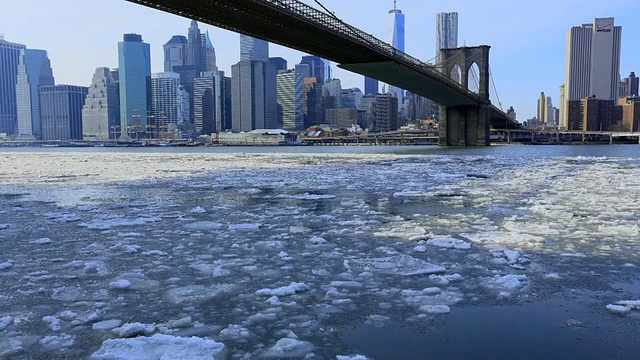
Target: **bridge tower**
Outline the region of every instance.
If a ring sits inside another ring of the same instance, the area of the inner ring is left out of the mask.
[[[456,81],[466,89],[470,89],[470,78],[473,74],[471,70],[473,65],[477,65],[479,71],[477,92],[480,102],[476,105],[459,105],[446,107],[440,106],[439,135],[439,146],[481,146],[490,144],[490,133],[491,103],[489,97],[489,84],[490,80],[489,65],[489,54],[490,46],[483,45],[475,47],[464,47],[448,49],[441,49],[442,61],[440,65],[440,71],[448,77]]]

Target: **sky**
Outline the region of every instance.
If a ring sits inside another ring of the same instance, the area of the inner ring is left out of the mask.
[[[620,72],[624,79],[631,71],[640,72],[640,22],[636,21],[640,13],[640,0],[484,0],[398,0],[398,7],[405,15],[405,52],[425,62],[435,57],[436,12],[455,11],[459,13],[459,46],[491,45],[490,65],[498,96],[492,91],[492,103],[505,109],[513,105],[518,115],[518,120],[523,121],[536,115],[536,103],[541,91],[552,98],[555,106],[559,105],[559,87],[564,81],[566,50],[566,33],[573,26],[592,22],[595,17],[614,17],[617,25],[622,26],[622,51]],[[174,35],[187,35],[190,20],[122,0],[0,0],[0,32],[9,41],[24,44],[29,48],[48,50],[57,83],[89,86],[95,67],[104,66],[114,68],[118,66],[117,45],[124,33],[138,33],[152,46],[152,72],[163,72],[163,45]],[[321,0],[323,4],[342,20],[384,40],[388,12],[393,6],[393,0]],[[239,61],[239,35],[205,24],[199,24],[202,31],[209,30],[217,54],[218,66],[230,76],[231,66]],[[362,76],[339,69],[333,64],[334,77],[341,79],[343,88],[364,87]],[[303,54],[271,43],[269,56],[288,59],[290,67],[299,62]]]

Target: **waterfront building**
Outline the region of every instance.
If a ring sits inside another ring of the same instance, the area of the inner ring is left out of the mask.
[[[18,138],[23,139],[41,139],[42,131],[40,109],[40,93],[39,91],[42,86],[47,86],[55,84],[52,68],[46,51],[42,50],[26,49],[21,49],[20,53],[18,71],[16,85],[16,97],[18,128]]]
[[[404,53],[405,49],[405,17],[401,10],[397,9],[395,0],[394,1],[394,8],[388,12],[388,17],[386,31],[386,39],[389,44]],[[398,98],[398,105],[400,106],[404,97],[404,90],[389,84],[388,87],[388,93],[392,94]]]
[[[16,87],[20,54],[21,50],[26,49],[25,45],[10,42],[5,40],[4,36],[0,34],[0,134],[9,135],[14,135],[18,133],[18,115],[16,95]]]
[[[440,63],[442,60],[441,53],[441,49],[454,48],[458,47],[458,12],[441,12],[436,14],[436,63]]]
[[[386,132],[398,130],[398,98],[389,93],[381,94],[376,95],[372,106],[373,122],[371,132]]]
[[[174,67],[186,65],[188,41],[186,37],[181,35],[175,35],[163,46],[164,52],[164,72],[175,72]]]
[[[138,138],[144,137],[144,133],[149,125],[149,117],[151,109],[151,93],[150,89],[151,75],[150,45],[143,42],[141,34],[124,34],[124,42],[119,42],[118,46],[119,52],[119,79],[120,105],[121,137],[125,139]]]
[[[194,79],[194,110],[195,128],[200,134],[207,135],[221,132],[232,128],[231,118],[231,79],[223,75],[225,72],[217,71],[215,72],[204,72],[201,77]]]
[[[266,41],[248,36],[246,35],[240,34],[240,61],[269,61],[269,43]]]
[[[348,129],[358,125],[358,110],[355,108],[342,108],[338,109],[325,109],[325,123],[336,127],[342,129]]]
[[[151,131],[148,137],[158,138],[177,129],[180,113],[180,100],[181,96],[180,85],[180,74],[169,72],[153,73],[151,79],[151,114],[150,125]]]
[[[120,114],[118,70],[111,70],[106,67],[100,67],[95,70],[82,110],[82,130],[84,140],[88,140],[103,141],[111,139],[116,139],[119,134],[120,128]]]
[[[631,72],[629,76],[623,80],[626,85],[626,93],[622,94],[619,95],[622,97],[633,97],[640,96],[639,89],[639,79],[640,78],[636,77],[635,72]]]
[[[588,97],[594,97],[598,99],[607,100],[617,99],[619,80],[621,41],[622,27],[614,25],[614,18],[596,18],[592,24],[584,24],[573,27],[567,32],[567,46],[564,101],[582,100]],[[562,128],[568,127],[568,124],[561,124]],[[569,111],[568,107],[565,111]]]
[[[302,74],[298,73],[294,70],[282,71],[277,75],[277,92],[278,114],[279,120],[282,124],[282,128],[286,130],[303,130],[304,126],[304,114],[303,103],[304,97],[303,90],[304,86]]]
[[[560,103],[559,108],[558,125],[559,129],[563,130],[567,130],[568,128],[567,113],[567,104],[566,97],[565,86],[564,84],[560,86],[559,97]]]
[[[40,87],[41,116],[42,122],[42,140],[83,140],[82,119],[82,112],[84,103],[88,93],[88,87],[69,85],[50,85]]]
[[[616,106],[617,101],[610,99],[599,99],[594,96],[579,100],[572,100],[568,101],[568,130],[581,131],[609,131],[613,129],[615,125],[622,121],[623,114],[623,110],[622,106]]]
[[[379,81],[376,79],[365,77],[364,89],[365,89],[364,95],[375,95],[379,93]]]
[[[622,108],[622,120],[621,122],[622,128],[617,130],[633,132],[640,132],[640,97],[635,96],[619,99],[618,103]]]
[[[237,132],[268,128],[280,128],[277,115],[277,75],[275,70],[275,66],[267,61],[260,61],[244,60],[232,66],[232,130]]]

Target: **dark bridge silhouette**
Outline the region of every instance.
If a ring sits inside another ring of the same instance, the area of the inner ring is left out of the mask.
[[[440,144],[460,146],[487,145],[490,141],[489,131],[491,126],[498,128],[518,128],[518,123],[501,110],[491,104],[489,97],[489,46],[469,47],[442,50],[442,63],[436,66],[424,63],[398,50],[386,43],[344,22],[334,16],[295,0],[126,0],[264,40],[328,59],[337,63],[341,68],[373,78],[404,89],[437,102],[441,105],[440,118]],[[477,94],[468,89],[470,67],[475,63],[479,69],[479,88]],[[460,82],[453,80],[450,74],[459,68]]]

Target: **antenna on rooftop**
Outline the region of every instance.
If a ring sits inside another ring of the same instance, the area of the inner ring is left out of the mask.
[[[394,0],[394,11],[398,10],[397,9],[397,0]]]

